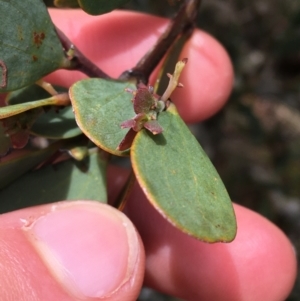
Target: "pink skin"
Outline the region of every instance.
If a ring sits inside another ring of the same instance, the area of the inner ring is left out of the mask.
[[[125,215],[106,205],[101,205],[94,202],[80,201],[78,202],[64,202],[24,209],[2,215],[0,221],[0,289],[1,301],[20,300],[28,301],[55,300],[73,301],[78,300],[99,300],[103,301],[136,300],[142,284],[144,273],[144,252],[141,240]],[[135,257],[127,261],[129,243],[134,247]],[[109,292],[101,296],[97,295],[104,290]]]
[[[106,206],[95,205],[88,202],[68,203],[71,209],[65,209],[65,203],[29,208],[2,215],[0,219],[0,285],[0,295],[2,301],[15,300],[64,300],[68,301],[77,300],[81,296],[74,296],[74,291],[62,285],[60,278],[55,277],[50,265],[40,257],[41,248],[34,238],[38,234],[56,249],[65,249],[64,239],[69,239],[69,235],[59,238],[73,222],[78,234],[78,242],[89,239],[78,233],[95,233],[95,237],[104,234],[98,233],[99,227],[104,227],[106,240],[111,247],[109,251],[96,239],[89,240],[88,252],[94,249],[104,253],[108,260],[116,259],[120,268],[118,277],[127,279],[117,291],[101,300],[135,300],[143,280],[144,263],[146,264],[145,275],[145,284],[170,294],[187,300],[276,301],[284,300],[292,288],[296,274],[296,261],[293,249],[289,241],[279,229],[261,216],[240,206],[235,206],[238,225],[238,235],[233,243],[209,245],[195,240],[181,233],[168,223],[150,206],[137,185],[126,209],[126,213],[134,223],[142,238],[146,253],[146,262],[140,238],[136,234],[132,234],[136,242],[136,258],[130,274],[126,274],[126,264],[120,263],[127,252],[127,239],[120,218],[109,218],[115,214],[106,213]],[[137,61],[149,48],[165,27],[167,21],[160,18],[127,12],[116,12],[100,17],[92,17],[77,11],[68,11],[52,10],[51,15],[54,21],[87,56],[94,61],[106,72],[113,76],[117,76],[124,70],[133,66]],[[190,59],[181,79],[186,88],[177,91],[173,98],[186,122],[198,121],[214,114],[223,106],[231,90],[233,74],[229,58],[220,44],[207,34],[201,31],[197,31],[186,47],[183,56]],[[109,196],[113,198],[126,176],[126,172],[111,167],[109,174]],[[53,82],[68,86],[83,76],[77,72],[59,71],[47,78]],[[44,219],[40,222],[32,235],[31,222],[35,222],[54,210],[65,210],[72,217],[71,221],[63,219],[59,214],[48,219],[52,225],[44,225]],[[94,218],[94,211],[90,211],[90,206],[95,206],[103,216],[112,221],[108,223],[101,223],[102,218]],[[62,229],[45,238],[44,232],[48,227]],[[65,258],[67,266],[76,260],[77,256]],[[80,212],[88,216],[85,220],[76,222]],[[88,284],[84,282],[83,292],[91,292]],[[30,229],[24,235],[24,219]],[[85,257],[83,249],[79,249],[80,259]],[[118,273],[114,266],[110,266],[112,273]],[[119,238],[110,239],[110,233],[113,238],[116,232]],[[87,297],[83,300],[98,300]],[[118,248],[113,247],[116,242]]]

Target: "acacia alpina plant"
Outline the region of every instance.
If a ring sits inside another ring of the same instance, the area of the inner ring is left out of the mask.
[[[236,232],[236,220],[230,199],[216,170],[199,144],[179,115],[170,97],[175,88],[185,86],[178,81],[188,59],[179,59],[176,55],[192,31],[199,6],[200,0],[185,0],[163,35],[157,42],[133,68],[124,71],[119,78],[112,78],[81,53],[62,31],[53,25],[43,0],[11,1],[0,0],[1,35],[0,52],[0,91],[5,97],[5,102],[0,109],[0,211],[4,212],[28,206],[62,200],[87,199],[107,203],[106,178],[106,167],[113,156],[130,157],[132,172],[114,205],[121,210],[130,192],[133,182],[137,180],[151,204],[170,222],[182,231],[198,239],[208,242],[228,242],[234,239]],[[126,0],[97,1],[89,0],[54,0],[56,5],[62,7],[66,6],[79,7],[89,14],[102,15],[124,4]],[[84,72],[89,78],[77,82],[67,88],[53,86],[43,80],[44,76],[60,68]],[[164,77],[172,63],[176,70],[169,77],[169,84],[159,96],[162,86],[148,87],[148,77],[167,53],[167,57],[160,73]]]

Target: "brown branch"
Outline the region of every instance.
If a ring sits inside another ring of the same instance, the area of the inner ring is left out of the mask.
[[[82,53],[76,47],[60,29],[56,27],[56,31],[64,49],[65,49],[66,54],[71,48],[72,50],[72,57],[70,57],[68,66],[66,66],[66,69],[71,70],[77,70],[82,72],[88,76],[90,77],[107,78],[107,79],[112,78],[104,72],[99,68]]]
[[[179,36],[187,32],[192,32],[195,26],[195,23],[199,7],[201,3],[201,0],[186,0],[183,4],[177,14],[170,23],[164,34],[160,37],[156,44],[152,47],[137,64],[135,67],[124,72],[120,75],[119,79],[126,80],[130,79],[132,77],[147,84],[149,78],[151,74],[160,61],[169,49]]]
[[[2,69],[2,81],[0,85],[0,88],[6,88],[7,84],[7,67],[5,63],[3,62],[5,61],[0,60],[0,66]]]

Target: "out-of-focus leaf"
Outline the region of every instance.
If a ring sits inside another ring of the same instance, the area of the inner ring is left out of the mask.
[[[80,6],[83,10],[89,14],[94,15],[98,15],[102,14],[107,13],[117,8],[118,8],[128,2],[130,1],[128,0],[109,0],[111,1],[103,0],[78,0],[78,2]]]
[[[57,103],[55,96],[39,100],[22,103],[3,107],[0,108],[0,119],[6,118],[23,113],[24,112],[37,108],[45,106],[56,105]]]
[[[45,104],[45,100],[33,102],[37,99],[50,97],[49,93],[37,85],[32,85],[12,92],[7,95],[5,101],[8,106],[0,108],[0,117],[2,112],[4,116],[10,116],[0,120],[0,123],[4,129],[5,135],[9,137],[11,147],[16,148],[22,148],[28,143],[29,136],[32,132],[31,129],[34,123],[38,122],[37,126],[33,127],[36,129],[34,133],[38,134],[40,136],[55,138],[56,139],[73,137],[72,134],[81,133],[76,124],[75,119],[70,107],[62,109],[63,111],[61,115],[55,116],[55,113],[49,113],[46,118],[42,118],[45,114],[43,108],[39,107],[41,104]],[[58,87],[58,92],[65,92],[67,89]],[[72,132],[73,128],[70,123],[73,123],[76,133]],[[52,104],[52,99],[48,99]],[[15,113],[19,113],[11,116],[10,115]],[[58,116],[62,116],[62,118],[57,118]],[[69,115],[67,119],[65,115]],[[48,133],[52,134],[51,137]]]
[[[35,82],[45,75],[65,65],[66,60],[62,46],[57,36],[53,25],[43,1],[39,0],[28,0],[24,1],[14,0],[0,0],[0,19],[1,21],[0,34],[1,39],[0,44],[0,77],[0,92],[3,92],[17,89]]]
[[[184,232],[198,239],[208,242],[228,242],[233,240],[236,234],[236,221],[230,198],[216,170],[207,156],[178,114],[175,105],[171,104],[167,111],[160,114],[158,120],[164,129],[163,133],[155,136],[144,130],[138,132],[131,148],[131,160],[136,177],[146,195],[155,208],[169,221]]]
[[[10,146],[16,149],[22,148],[26,146],[28,142],[30,133],[29,132],[32,125],[42,111],[41,107],[36,109],[30,110],[17,115],[2,119],[0,119],[0,123],[1,127],[3,127],[5,135],[10,138]]]
[[[82,134],[82,132],[76,123],[73,111],[72,112],[72,107],[69,106],[56,111],[52,108],[47,112],[39,116],[33,125],[30,132],[34,135],[52,139],[64,139],[74,137]]]
[[[76,0],[54,0],[54,5],[59,8],[76,8],[80,7],[78,1]]]
[[[10,147],[10,140],[6,133],[5,134],[5,130],[2,124],[0,122],[0,157],[5,155],[8,151]]]
[[[88,153],[88,148],[85,146],[78,146],[76,147],[70,148],[68,151],[69,155],[76,160],[79,161],[83,160],[87,155]]]
[[[5,102],[7,105],[11,105],[22,104],[28,102],[49,98],[51,95],[44,89],[38,85],[34,84],[20,89],[15,90],[7,94],[6,99],[5,97]],[[59,87],[55,87],[55,89],[59,92],[67,92],[66,88]]]
[[[27,150],[15,151],[9,155],[3,158],[0,158],[0,189],[2,189],[9,184],[25,173],[32,169],[38,165],[42,162],[46,160],[58,150],[61,145],[62,144],[58,142],[51,145],[47,148],[35,151],[31,150]]]
[[[74,137],[78,135],[82,134],[76,123],[74,114],[71,106],[63,108],[51,108],[38,116],[31,128],[30,133],[34,135],[52,139],[64,139]],[[6,103],[9,105],[19,104],[46,98],[51,96],[49,93],[38,85],[32,85],[9,93],[6,99]],[[59,92],[67,92],[66,88],[55,86],[55,89]]]
[[[136,179],[133,171],[131,168],[131,171],[122,189],[119,193],[114,204],[114,205],[118,210],[123,211],[131,194],[133,188],[136,181]]]
[[[128,131],[128,129],[122,129],[121,126],[122,122],[135,116],[131,100],[132,96],[123,90],[126,88],[135,89],[135,85],[130,82],[125,82],[101,79],[95,79],[88,79],[77,82],[70,89],[70,96],[74,111],[76,120],[78,125],[88,138],[101,148],[110,153],[117,155],[123,155],[127,153],[115,150]]]
[[[54,165],[50,165],[26,174],[0,192],[0,212],[2,213],[34,205],[43,204],[63,200],[94,200],[105,203],[107,198],[106,189],[106,160],[102,159],[99,151],[95,151],[79,163],[73,160],[68,160]]]

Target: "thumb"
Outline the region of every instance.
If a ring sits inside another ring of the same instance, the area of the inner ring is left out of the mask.
[[[122,213],[107,205],[85,201],[63,202],[24,209],[1,215],[0,220],[0,294],[2,301],[15,300],[28,300],[32,301],[43,300],[96,300],[100,299],[109,301],[118,300],[136,300],[142,284],[144,271],[144,250],[140,239],[134,227],[128,218]]]

